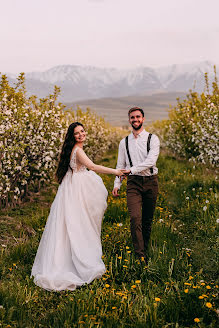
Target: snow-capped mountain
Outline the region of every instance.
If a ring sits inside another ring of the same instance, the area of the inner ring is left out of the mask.
[[[139,67],[135,69],[126,70],[122,70],[114,68],[100,68],[88,66],[63,65],[54,67],[44,72],[32,72],[26,74],[26,85],[29,94],[35,94],[40,97],[44,97],[53,91],[53,85],[61,86],[61,92],[60,101],[69,102],[86,99],[91,99],[107,97],[119,97],[131,95],[138,95],[151,94],[158,91],[187,91],[195,86],[195,90],[202,91],[204,87],[204,73],[208,71],[210,82],[213,77],[213,62],[205,62],[182,65],[172,65],[155,69],[147,67]],[[14,81],[14,76],[7,74],[11,81]]]

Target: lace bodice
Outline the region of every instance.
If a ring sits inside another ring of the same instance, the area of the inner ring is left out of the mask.
[[[70,160],[70,164],[69,164],[72,169],[74,173],[81,172],[86,170],[86,167],[84,165],[80,165],[77,161],[76,155],[78,147],[76,147],[73,152],[72,155],[71,159]]]

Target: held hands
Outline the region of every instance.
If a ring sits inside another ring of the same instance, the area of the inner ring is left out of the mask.
[[[120,177],[120,182],[123,176],[123,178],[127,178],[127,177],[131,172],[130,170],[122,169],[118,170],[116,170],[118,174],[115,174]],[[119,195],[119,188],[115,187],[112,192],[112,193],[114,197],[118,197]]]
[[[123,176],[127,177],[131,172],[130,170],[122,169],[116,169],[116,175],[120,177],[125,177]]]
[[[130,170],[122,169],[121,170],[121,171],[126,178],[131,172]]]

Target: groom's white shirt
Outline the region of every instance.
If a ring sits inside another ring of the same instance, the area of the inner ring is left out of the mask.
[[[132,132],[128,137],[128,142],[130,155],[132,162],[133,166],[131,168],[126,150],[125,139],[124,137],[120,142],[119,147],[117,164],[116,169],[126,169],[131,170],[131,174],[135,175],[144,176],[151,176],[150,168],[153,167],[153,175],[158,173],[158,169],[156,166],[156,162],[159,155],[160,148],[160,144],[159,139],[156,135],[152,134],[150,145],[150,150],[147,155],[147,143],[149,133],[145,130],[138,134],[137,138],[135,138]],[[119,177],[115,177],[114,188],[121,188],[121,182]]]

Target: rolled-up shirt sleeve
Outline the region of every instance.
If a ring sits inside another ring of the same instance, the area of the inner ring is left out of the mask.
[[[132,166],[131,169],[130,168],[132,174],[136,174],[141,172],[156,165],[156,162],[158,158],[160,150],[160,143],[159,139],[156,135],[152,135],[151,141],[150,144],[150,150],[146,159],[142,162],[135,166]]]
[[[125,149],[125,145],[124,140],[125,139],[121,140],[119,145],[118,156],[116,169],[124,169],[126,168],[126,164]],[[118,188],[120,189],[122,183],[120,177],[116,176],[116,177],[114,181],[114,188]]]

